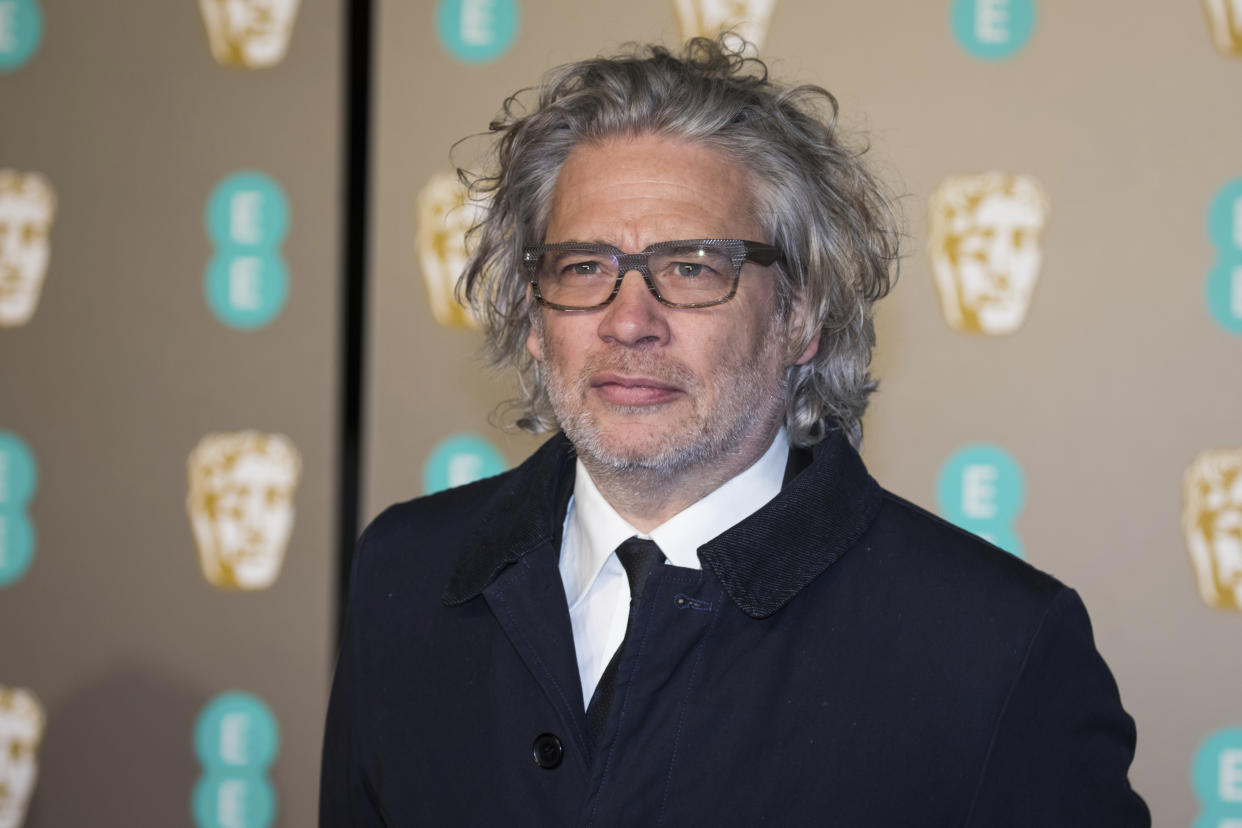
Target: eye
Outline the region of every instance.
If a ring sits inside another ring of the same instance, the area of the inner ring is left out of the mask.
[[[587,276],[598,275],[601,271],[600,263],[594,260],[572,262],[561,270],[565,275],[579,276]]]
[[[703,275],[705,270],[711,270],[701,263],[685,262],[677,262],[675,265],[675,270],[678,276],[689,278],[694,278]]]

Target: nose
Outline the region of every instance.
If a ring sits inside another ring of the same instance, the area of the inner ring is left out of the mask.
[[[671,333],[668,324],[668,309],[659,302],[649,290],[640,272],[632,269],[624,274],[618,294],[604,310],[599,326],[599,336],[603,341],[630,347],[656,347],[668,343]]]

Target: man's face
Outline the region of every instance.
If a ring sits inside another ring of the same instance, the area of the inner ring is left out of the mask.
[[[1211,606],[1242,611],[1242,451],[1221,450],[1207,453],[1194,464],[1188,473],[1186,484],[1187,513],[1185,519],[1187,538],[1202,597]]]
[[[788,364],[785,326],[775,318],[774,270],[746,262],[734,300],[700,310],[664,307],[650,294],[637,270],[626,274],[620,292],[610,305],[599,310],[571,312],[535,308],[542,317],[528,337],[528,350],[539,361],[558,421],[585,461],[616,469],[641,468],[671,472],[722,459],[728,453],[761,453],[776,430],[783,407],[783,375]],[[549,217],[546,242],[601,242],[635,253],[659,241],[711,238],[769,241],[755,218],[748,173],[713,149],[680,141],[645,136],[576,147],[560,171]],[[814,355],[812,346],[801,361]]]
[[[0,326],[15,326],[29,321],[36,307],[50,256],[49,233],[52,218],[50,205],[43,199],[24,191],[0,191]]]
[[[34,787],[37,773],[37,751],[42,735],[42,714],[33,698],[25,691],[0,687],[0,828],[18,828],[22,823],[27,806]]]
[[[952,326],[962,331],[992,334],[1013,333],[1023,324],[1042,261],[1041,241],[1046,217],[1042,205],[1028,198],[1022,198],[999,186],[994,190],[966,203],[934,205],[933,209],[944,211],[942,237],[933,239],[933,263],[946,316]]]

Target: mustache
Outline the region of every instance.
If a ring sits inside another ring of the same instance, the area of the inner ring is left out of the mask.
[[[689,367],[675,358],[646,351],[620,351],[594,355],[586,359],[579,378],[585,383],[593,375],[605,372],[616,372],[631,375],[638,375],[686,389],[697,385],[697,377]]]

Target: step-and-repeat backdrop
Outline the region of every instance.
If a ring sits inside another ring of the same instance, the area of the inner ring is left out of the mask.
[[[1242,818],[1242,105],[1242,1],[1206,0],[1133,9],[1029,0],[945,0],[922,4],[808,0],[442,1],[377,3],[364,517],[391,502],[495,473],[520,461],[539,441],[502,428],[506,382],[479,367],[479,336],[451,295],[472,213],[451,169],[479,163],[481,143],[456,140],[483,131],[504,97],[554,65],[640,40],[670,43],[728,26],[748,37],[781,78],[823,84],[841,98],[844,123],[869,135],[872,161],[898,196],[908,232],[900,282],[877,312],[880,389],[866,421],[865,459],[882,483],[1061,578],[1082,593],[1140,735],[1132,777],[1160,824],[1223,828]],[[153,824],[252,827],[313,824],[319,741],[332,654],[338,326],[342,6],[294,0],[179,0],[173,3],[0,0],[0,698],[0,827]]]
[[[313,825],[321,727],[334,646],[337,366],[342,13],[338,2],[309,2],[0,0],[0,827]]]

